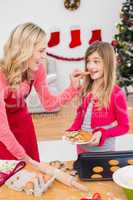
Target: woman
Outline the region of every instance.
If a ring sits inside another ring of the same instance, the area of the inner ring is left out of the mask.
[[[44,67],[42,63],[45,57],[46,41],[46,35],[44,31],[38,26],[32,23],[25,23],[18,26],[14,29],[5,45],[3,59],[0,60],[0,126],[0,159],[6,159],[10,160],[15,159],[22,159],[33,164],[39,161],[39,156],[36,136],[31,116],[28,111],[25,99],[30,92],[32,86],[34,86],[39,96],[43,106],[49,110],[56,107],[63,105],[72,99],[72,97],[78,93],[79,76],[75,78],[76,70],[71,77],[71,85],[58,96],[54,96],[49,92],[47,83],[46,78],[46,72]]]

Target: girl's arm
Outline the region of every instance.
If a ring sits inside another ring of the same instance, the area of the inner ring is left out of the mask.
[[[114,110],[117,123],[117,126],[114,127],[107,130],[106,130],[102,128],[98,130],[95,130],[95,132],[97,131],[101,131],[102,134],[101,138],[100,143],[99,145],[103,145],[106,139],[110,137],[113,137],[122,135],[128,132],[129,128],[129,122],[127,106],[126,97],[123,91],[121,89],[113,96],[114,106]]]
[[[48,88],[48,84],[46,78],[46,72],[44,66],[41,64],[39,67],[39,69],[36,74],[35,77],[34,85],[39,97],[41,102],[44,107],[45,108],[50,111],[51,110],[55,108],[63,105],[67,103],[68,102],[70,102],[73,97],[78,93],[78,86],[77,88],[70,85],[70,86],[61,93],[60,94],[56,96],[56,95],[51,94]]]
[[[82,105],[78,106],[78,107],[76,111],[76,115],[72,123],[68,129],[65,131],[79,131],[81,128],[82,123],[83,119],[82,117],[83,111]]]

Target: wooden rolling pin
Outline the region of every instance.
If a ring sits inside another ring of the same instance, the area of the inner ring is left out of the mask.
[[[46,163],[43,163],[39,164],[38,168],[40,171],[52,176],[55,176],[58,181],[68,186],[72,186],[81,191],[88,192],[88,190],[85,186],[80,183],[72,176],[58,169],[53,167]]]

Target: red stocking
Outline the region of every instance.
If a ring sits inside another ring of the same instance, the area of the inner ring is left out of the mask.
[[[81,45],[80,34],[80,30],[78,29],[74,30],[71,30],[71,41],[69,45],[70,48],[74,48]]]
[[[92,30],[92,34],[91,38],[88,43],[91,44],[96,41],[101,41],[102,39],[101,34],[101,30],[99,29],[95,30]]]
[[[48,47],[52,47],[58,45],[60,41],[60,32],[58,31],[54,32],[51,32],[51,34],[50,39],[48,43]]]

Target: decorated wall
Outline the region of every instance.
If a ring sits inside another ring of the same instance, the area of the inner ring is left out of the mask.
[[[80,0],[79,9],[78,7],[75,11],[72,5],[67,5],[65,0],[55,0],[57,1],[49,0],[25,0],[21,1],[15,0],[6,0],[0,2],[0,22],[1,26],[0,39],[0,57],[2,54],[2,48],[5,42],[8,37],[11,30],[17,25],[24,22],[31,21],[39,25],[46,30],[47,34],[48,45],[47,52],[49,56],[54,58],[56,62],[58,78],[58,83],[60,90],[61,90],[67,86],[69,82],[69,74],[73,69],[78,68],[83,68],[84,66],[83,58],[86,48],[95,40],[102,40],[106,41],[111,42],[114,35],[116,31],[116,27],[115,27],[119,20],[119,15],[121,7],[123,0],[113,0],[109,1],[105,0],[95,0],[91,1],[87,0]],[[72,0],[69,2],[73,3],[76,1]]]

